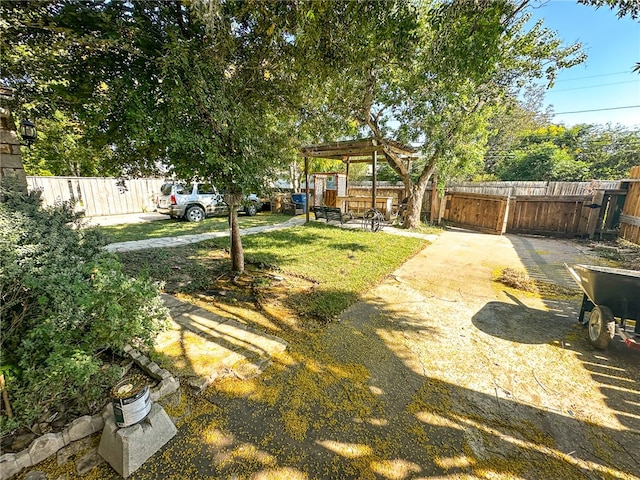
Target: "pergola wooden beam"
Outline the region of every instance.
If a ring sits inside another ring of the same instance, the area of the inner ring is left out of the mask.
[[[313,158],[321,158],[348,161],[352,163],[359,163],[370,162],[374,152],[385,155],[386,160],[385,148],[382,143],[373,138],[335,142],[300,147],[299,156]],[[412,148],[395,141],[385,139],[384,143],[388,149],[401,158],[412,158],[416,156],[416,150]]]
[[[309,213],[310,207],[309,203],[308,158],[323,158],[344,161],[347,165],[347,192],[348,190],[348,172],[350,163],[374,163],[374,175],[372,193],[372,207],[375,208],[376,202],[376,186],[377,182],[375,168],[379,160],[388,160],[386,151],[390,151],[396,156],[409,161],[417,157],[417,150],[413,148],[392,140],[384,140],[380,141],[374,138],[352,140],[304,146],[300,148],[298,155],[305,159],[306,199],[306,222],[309,222]]]

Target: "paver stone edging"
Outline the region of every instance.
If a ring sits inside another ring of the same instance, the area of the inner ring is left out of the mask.
[[[55,454],[63,448],[73,442],[94,434],[102,430],[105,424],[105,418],[112,414],[112,405],[110,402],[101,413],[92,416],[88,415],[75,419],[62,432],[54,433],[48,433],[37,438],[25,449],[17,453],[7,453],[0,456],[0,480],[7,480],[20,472],[24,469],[32,467]],[[154,362],[128,344],[124,350],[140,368],[153,378],[159,381],[158,385],[152,388],[150,394],[151,400],[155,402],[178,390],[180,385],[179,380],[172,376],[170,372],[161,368]]]

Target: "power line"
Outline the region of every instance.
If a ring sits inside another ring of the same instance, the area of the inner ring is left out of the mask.
[[[632,80],[630,81],[618,82],[603,84],[594,85],[578,87],[556,90],[550,90],[549,93],[552,93],[568,91],[593,88],[607,86],[624,84],[635,83],[639,83],[640,86],[640,81],[636,80]]]
[[[577,111],[559,112],[554,112],[554,115],[570,114],[583,113],[594,112],[605,111],[616,110],[634,108],[640,108],[640,105],[632,105],[630,106],[625,106],[606,108]]]
[[[630,71],[620,71],[622,72],[618,72],[603,74],[593,75],[589,76],[579,77],[568,79],[561,79],[556,81],[556,83],[572,81],[575,81],[585,79],[597,78],[601,77],[618,75],[622,74],[631,73]]]

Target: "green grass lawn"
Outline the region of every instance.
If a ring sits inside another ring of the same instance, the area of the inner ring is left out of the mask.
[[[105,226],[93,227],[102,231],[106,236],[109,243],[121,242],[157,238],[196,234],[228,230],[228,223],[227,216],[221,217],[210,217],[199,223],[191,223],[186,221],[169,219],[143,223],[127,224],[112,226]],[[289,220],[291,216],[261,212],[253,217],[239,215],[240,229],[279,223]]]
[[[306,225],[279,231],[244,236],[242,240],[247,264],[260,265],[264,268],[307,279],[317,283],[312,292],[299,293],[291,292],[290,304],[302,315],[308,315],[324,320],[332,319],[354,302],[365,292],[425,246],[427,242],[421,239],[357,230],[348,230],[313,222]],[[119,254],[129,273],[147,274],[161,282],[178,276],[182,277],[178,291],[190,292],[212,288],[211,282],[230,266],[230,259],[225,251],[228,247],[228,239],[224,238],[168,249],[151,249]],[[191,273],[191,278],[182,278],[187,272]]]
[[[270,234],[247,237],[244,244],[246,257],[249,261],[274,265],[286,273],[312,279],[318,282],[318,287],[309,295],[301,295],[291,301],[302,314],[308,314],[326,320],[333,318],[358,299],[360,294],[381,281],[384,276],[392,272],[408,258],[422,249],[428,243],[420,239],[400,237],[394,235],[356,230],[347,230],[320,224],[275,232]]]

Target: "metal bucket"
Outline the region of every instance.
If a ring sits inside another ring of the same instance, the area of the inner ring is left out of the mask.
[[[150,389],[147,384],[141,384],[125,380],[115,386],[112,391],[114,397],[112,401],[116,425],[121,428],[130,426],[140,422],[148,415],[151,409]]]

